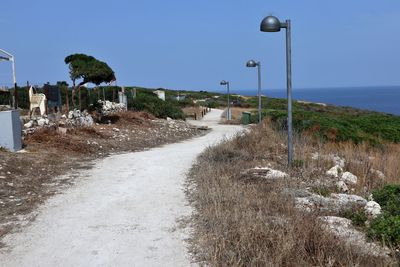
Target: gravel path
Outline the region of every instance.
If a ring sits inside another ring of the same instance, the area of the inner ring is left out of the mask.
[[[186,230],[179,227],[179,220],[190,214],[191,208],[186,203],[183,188],[186,173],[199,153],[203,151],[206,146],[214,144],[224,136],[229,136],[242,129],[240,126],[217,125],[222,110],[213,110],[201,121],[192,123],[210,126],[213,130],[205,136],[141,152],[116,155],[98,161],[94,168],[82,172],[75,185],[63,193],[52,198],[40,208],[38,218],[20,232],[6,236],[3,241],[7,246],[0,251],[0,266],[7,266],[159,266],[190,266],[190,261],[185,246]]]

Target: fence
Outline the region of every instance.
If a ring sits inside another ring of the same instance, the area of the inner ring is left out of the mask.
[[[79,91],[76,94],[75,99],[76,107],[82,110],[90,108],[89,106],[98,102],[98,100],[106,100],[114,102],[118,102],[118,92],[122,90],[122,88],[118,86],[99,86],[101,87],[89,88],[81,87]],[[24,109],[29,109],[29,86],[19,87],[21,86],[17,87],[18,99],[18,107]],[[73,109],[72,100],[72,88],[70,87],[59,85],[61,86],[57,86],[61,92],[61,102],[64,107],[68,103],[70,109]],[[0,105],[10,105],[14,94],[14,89],[4,89],[0,89]],[[134,87],[125,87],[125,93],[127,96],[128,102],[128,106],[132,103],[134,96]],[[34,87],[37,89],[37,93],[44,93],[44,86],[40,87]]]

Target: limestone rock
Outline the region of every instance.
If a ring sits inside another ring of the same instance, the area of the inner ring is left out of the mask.
[[[336,165],[326,172],[327,175],[337,178],[343,173],[343,169],[340,166]]]
[[[356,185],[358,181],[358,177],[353,174],[349,172],[344,172],[340,179],[340,180],[345,182],[349,184]]]
[[[288,175],[284,172],[267,167],[257,167],[246,171],[248,172],[245,173],[249,173],[256,177],[262,178],[266,179],[271,180],[283,179],[288,177]]]
[[[31,119],[29,122],[24,124],[25,129],[26,128],[30,128],[33,127],[34,123]]]
[[[364,208],[366,214],[373,218],[375,218],[381,214],[382,213],[381,208],[381,207],[377,202],[373,201],[369,201]]]
[[[325,223],[324,229],[330,232],[338,238],[344,241],[346,245],[357,248],[360,253],[365,254],[371,254],[375,256],[385,257],[389,257],[390,251],[387,247],[382,247],[374,243],[368,242],[366,238],[365,234],[359,231],[352,226],[351,220],[344,218],[333,216],[324,216],[318,218]]]
[[[338,181],[336,184],[337,188],[341,191],[344,192],[348,192],[349,190],[349,189],[345,182],[343,181]]]
[[[42,127],[46,125],[46,119],[42,118],[41,118],[37,120],[38,126]]]

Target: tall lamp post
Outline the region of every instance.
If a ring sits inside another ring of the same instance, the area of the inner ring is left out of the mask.
[[[15,70],[15,59],[13,55],[1,49],[0,48],[0,52],[5,54],[8,56],[0,56],[0,61],[9,61],[13,64],[12,65],[13,78],[14,88],[13,106],[16,110],[18,107],[18,97],[17,86]]]
[[[226,81],[224,80],[220,82],[220,85],[226,86],[227,88],[227,94],[228,98],[227,103],[228,104],[227,109],[227,119],[228,121],[231,120],[231,116],[230,101],[230,85],[229,81]]]
[[[265,32],[279,32],[282,28],[286,29],[286,54],[287,76],[287,89],[288,111],[287,125],[288,129],[288,164],[290,168],[292,166],[293,158],[292,128],[292,78],[291,55],[291,21],[287,20],[284,22],[280,22],[279,19],[273,16],[266,16],[262,21],[260,27],[260,31]]]
[[[249,60],[246,64],[247,67],[251,68],[258,67],[258,122],[261,123],[262,119],[262,108],[261,89],[261,62],[257,62],[253,60]]]

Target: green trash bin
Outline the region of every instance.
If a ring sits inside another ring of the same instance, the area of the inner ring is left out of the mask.
[[[251,113],[249,112],[242,112],[242,122],[245,126],[246,125],[250,124],[251,120]]]

